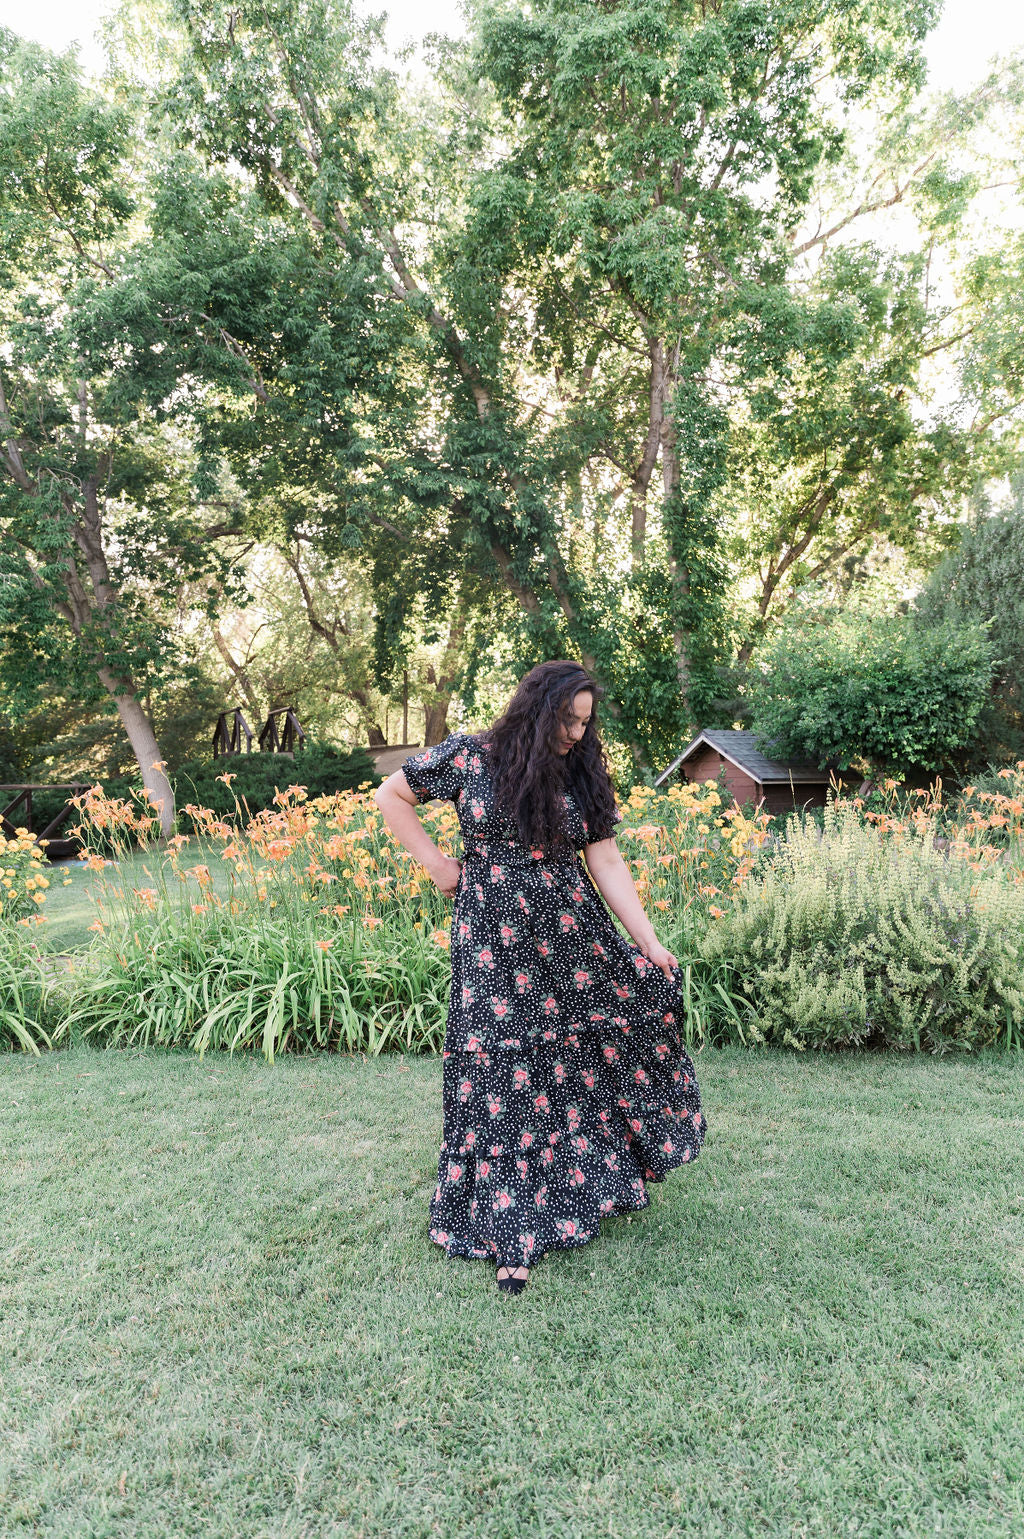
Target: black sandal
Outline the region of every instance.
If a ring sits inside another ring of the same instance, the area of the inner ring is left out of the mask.
[[[497,1268],[509,1274],[518,1271],[526,1272],[526,1276],[520,1277],[509,1275],[503,1278],[497,1277],[497,1286],[500,1290],[513,1295],[521,1294],[527,1285],[528,1279],[528,1270],[524,1267],[512,1267],[505,1266]]]

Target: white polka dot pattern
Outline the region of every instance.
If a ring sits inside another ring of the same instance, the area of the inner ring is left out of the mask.
[[[464,864],[454,903],[451,932],[452,986],[444,1051],[443,1130],[436,1189],[430,1207],[430,1236],[451,1254],[495,1258],[500,1266],[531,1265],[547,1250],[581,1245],[596,1235],[601,1217],[648,1206],[646,1186],[699,1154],[707,1131],[694,1067],[683,1042],[679,972],[670,980],[618,931],[578,852],[587,842],[613,836],[614,828],[590,830],[570,794],[564,802],[575,853],[553,861],[522,843],[511,819],[495,810],[485,748],[471,735],[455,732],[445,742],[407,759],[402,768],[419,801],[449,799],[457,806],[464,847]]]

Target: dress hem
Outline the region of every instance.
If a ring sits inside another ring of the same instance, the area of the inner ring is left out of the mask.
[[[625,1199],[617,1201],[609,1212],[599,1214],[597,1228],[582,1235],[557,1238],[522,1260],[498,1263],[496,1243],[493,1250],[486,1251],[471,1246],[468,1240],[450,1240],[446,1242],[437,1238],[432,1225],[428,1230],[429,1238],[451,1258],[487,1261],[491,1264],[531,1268],[550,1251],[581,1248],[600,1236],[602,1223],[623,1215],[643,1211],[650,1207],[650,1197],[645,1193],[644,1200],[629,1204]],[[661,1184],[675,1171],[693,1163],[700,1151],[686,1160],[682,1159],[666,1167],[664,1174],[651,1174],[643,1177],[645,1184]]]

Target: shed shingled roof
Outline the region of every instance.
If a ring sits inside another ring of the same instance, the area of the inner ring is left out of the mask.
[[[828,784],[831,771],[820,769],[811,763],[775,761],[767,757],[759,746],[755,734],[749,730],[721,730],[713,729],[700,732],[688,746],[655,781],[654,785],[660,785],[702,745],[710,746],[761,785],[796,782]]]

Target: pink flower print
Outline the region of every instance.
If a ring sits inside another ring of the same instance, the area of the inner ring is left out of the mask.
[[[484,817],[485,811],[483,803],[476,800],[472,800],[470,806],[473,817],[478,821]]]
[[[672,1077],[674,1082],[677,1083],[680,1081],[681,1075],[679,1069],[672,1070]]]
[[[690,1147],[685,1147],[683,1151],[682,1158],[683,1162],[689,1162],[692,1156]]]
[[[655,1051],[660,1060],[664,1060],[668,1055],[670,1050],[668,1044],[660,1043],[655,1046]]]
[[[603,1058],[610,1064],[618,1060],[619,1055],[616,1049],[611,1044],[606,1044],[603,1048]]]
[[[582,989],[586,987],[590,984],[591,980],[590,974],[586,970],[580,969],[574,972],[574,979],[578,989]]]
[[[543,1001],[543,1008],[546,1015],[559,1014],[557,1002],[553,996],[550,996]]]
[[[571,913],[563,913],[558,916],[563,933],[567,933],[572,930],[578,928],[576,919]]]
[[[526,1130],[521,1134],[519,1142],[519,1147],[524,1150],[530,1148],[534,1141],[534,1136],[531,1131]]]
[[[669,1155],[673,1154],[675,1151],[675,1146],[669,1138],[666,1139],[662,1146],[662,1151]]]
[[[469,1211],[471,1219],[475,1219],[478,1211],[478,1202],[476,1198],[471,1199]]]
[[[613,980],[613,986],[618,997],[621,998],[630,998],[630,992],[629,988],[618,983],[617,981]]]
[[[683,1083],[684,1089],[690,1084],[690,1077],[687,1073],[684,1078]]]
[[[609,1169],[614,1171],[619,1169],[619,1163],[617,1155],[613,1152],[609,1152],[604,1157],[604,1162]]]
[[[479,902],[484,902],[484,893],[482,885],[479,883],[475,883],[474,886],[476,896]]]
[[[593,953],[597,956],[603,959],[607,957],[607,952],[600,942],[595,940],[592,944]]]
[[[595,1078],[592,1070],[587,1069],[582,1072],[582,1078],[585,1085],[588,1089],[594,1088]]]
[[[531,911],[528,902],[523,894],[518,894],[518,903],[521,910],[528,915]]]
[[[571,1219],[561,1219],[556,1222],[556,1227],[561,1235],[565,1238],[570,1238],[575,1237],[578,1233],[578,1227],[575,1221]]]
[[[546,1207],[547,1203],[547,1197],[548,1189],[546,1185],[542,1185],[537,1191],[534,1196],[535,1206],[539,1209]]]
[[[577,1151],[583,1153],[587,1151],[590,1147],[588,1139],[583,1134],[579,1134],[573,1137],[572,1142]]]
[[[452,764],[461,769],[466,767],[466,759],[464,753],[461,752],[453,756]]]
[[[693,1125],[698,1128],[702,1125],[703,1121],[702,1113],[698,1111],[693,1114]]]
[[[639,1195],[644,1195],[645,1191],[643,1179],[639,1178],[635,1178],[630,1184],[632,1189]]]
[[[491,1146],[490,1151],[491,1155],[496,1158],[502,1154],[504,1150],[504,1145],[499,1143]]]
[[[570,1172],[568,1180],[570,1185],[574,1187],[581,1187],[585,1182],[585,1178],[582,1170],[577,1167]]]
[[[619,1097],[617,1103],[620,1108],[627,1110],[631,1108],[631,1103],[627,1098]]]
[[[525,1180],[528,1170],[528,1165],[525,1159],[520,1158],[516,1160],[516,1168],[519,1174],[521,1180]]]
[[[540,955],[545,956],[549,956],[550,948],[547,942],[541,941],[537,941],[537,949]]]
[[[470,925],[464,921],[460,921],[458,929],[460,938],[466,938],[470,933]]]
[[[541,1039],[546,1042],[550,1042],[555,1040],[556,1034],[554,1030],[550,1028],[546,1028],[541,1034]]]
[[[504,873],[502,867],[497,864],[492,864],[490,870],[492,884],[504,882]]]
[[[508,1013],[509,1006],[507,1000],[497,998],[492,996],[492,1007],[495,1017],[500,1020]]]
[[[521,995],[525,993],[530,987],[530,979],[528,974],[520,972],[515,976],[515,981],[517,992]]]
[[[649,1083],[649,1078],[644,1069],[639,1067],[635,1072],[634,1077],[636,1083],[641,1084],[645,1084]]]
[[[461,1102],[465,1103],[468,1099],[473,1090],[472,1082],[465,1078],[459,1085],[459,1097]]]
[[[449,1182],[456,1183],[459,1181],[463,1173],[463,1167],[458,1164],[453,1162],[449,1162],[448,1169],[448,1178]]]
[[[548,1141],[550,1145],[555,1146],[561,1139],[561,1131],[555,1128],[548,1136]]]
[[[542,848],[531,848],[530,853],[531,857],[536,860],[540,860],[543,859],[544,852]]]
[[[572,889],[571,896],[575,902],[582,902],[584,895],[581,888]]]
[[[611,1214],[614,1210],[614,1199],[610,1198],[606,1198],[599,1204],[599,1212],[604,1216]]]
[[[467,1040],[465,1045],[466,1051],[475,1052],[481,1051],[482,1045],[481,1039],[475,1035],[471,1035]]]
[[[553,1067],[553,1073],[556,1083],[562,1084],[566,1077],[566,1069],[564,1064],[558,1062]]]
[[[528,1088],[530,1084],[530,1079],[528,1071],[525,1067],[517,1067],[513,1073],[513,1084],[515,1089],[520,1090]]]
[[[546,1094],[542,1093],[535,1098],[534,1103],[535,1108],[538,1112],[547,1113],[550,1109],[550,1103]]]
[[[570,1132],[576,1131],[579,1127],[581,1122],[581,1115],[578,1109],[574,1106],[570,1105],[567,1109],[567,1117],[568,1127]]]
[[[535,1236],[531,1234],[521,1234],[517,1237],[523,1249],[524,1255],[531,1255],[535,1247]]]
[[[463,985],[462,992],[462,1000],[463,1004],[471,1004],[475,1001],[475,996],[471,989],[466,985]]]
[[[504,1211],[514,1206],[514,1200],[511,1195],[507,1190],[501,1190],[496,1195],[492,1204],[494,1211]]]
[[[502,1102],[499,1096],[490,1096],[487,1102],[488,1112],[492,1118],[496,1118],[501,1114],[502,1108]]]
[[[507,947],[516,937],[515,932],[512,927],[503,923],[500,927],[500,935],[504,945]]]
[[[477,964],[479,968],[493,970],[494,966],[494,961],[493,954],[489,948],[484,948],[477,954]]]
[[[606,1109],[602,1109],[597,1116],[602,1123],[607,1123],[609,1120],[609,1114]]]
[[[629,1125],[633,1132],[638,1133],[642,1131],[643,1125],[641,1120],[637,1118],[633,1118],[629,1120]]]
[[[476,1170],[478,1180],[486,1180],[490,1173],[490,1163],[485,1158],[477,1161]]]
[[[470,1129],[466,1132],[464,1141],[467,1149],[471,1150],[475,1146],[476,1140],[476,1135],[475,1130]]]
[[[548,871],[545,867],[541,867],[540,872],[542,879],[547,887],[550,888],[553,886],[554,879],[550,871]]]
[[[651,965],[650,960],[642,953],[637,952],[634,956],[634,964],[640,974],[644,974]]]
[[[480,757],[478,754],[474,754],[469,761],[471,768],[474,774],[480,774],[482,769],[482,765]]]
[[[439,1183],[435,1188],[434,1199],[435,1203],[439,1202],[441,1198],[441,1187]]]
[[[553,1164],[554,1158],[554,1153],[553,1149],[549,1147],[545,1147],[540,1153],[541,1162],[549,1166]]]

